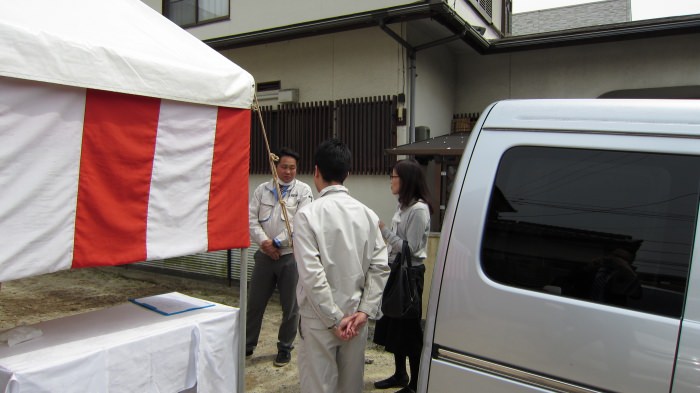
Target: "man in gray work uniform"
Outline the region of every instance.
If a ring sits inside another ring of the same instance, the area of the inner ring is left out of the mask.
[[[259,245],[259,249],[254,255],[255,264],[250,283],[246,327],[246,356],[252,356],[258,342],[264,313],[268,302],[275,288],[278,289],[283,316],[278,333],[277,354],[273,365],[280,367],[287,365],[291,359],[291,352],[297,332],[299,315],[295,292],[298,278],[298,274],[284,217],[274,182],[270,180],[257,187],[250,202],[249,213],[250,234],[252,241]],[[312,188],[295,178],[299,154],[287,148],[282,148],[277,154],[279,160],[275,163],[282,199],[287,207],[287,218],[291,226],[293,218],[297,210],[313,201]]]
[[[365,349],[368,332],[367,320],[381,317],[380,309],[383,291],[390,272],[387,259],[387,248],[381,234],[378,217],[371,209],[349,195],[349,191],[343,184],[348,175],[352,160],[352,153],[346,144],[335,138],[321,143],[314,156],[314,183],[320,198],[298,211],[294,221],[296,226],[294,252],[299,272],[297,295],[301,315],[298,363],[301,391],[307,393],[361,393],[363,389]]]

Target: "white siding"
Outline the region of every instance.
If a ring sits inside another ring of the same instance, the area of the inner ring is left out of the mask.
[[[450,130],[452,116],[454,112],[454,102],[456,95],[457,78],[456,59],[444,46],[440,46],[417,52],[417,65],[415,119],[416,126],[429,126],[431,137],[448,134]]]
[[[398,71],[401,66],[399,55],[399,45],[379,28],[371,28],[340,33],[223,51],[222,53],[252,74],[257,82],[281,80],[282,89],[299,88],[299,100],[303,102],[382,95],[394,95],[400,93],[402,79]]]
[[[481,56],[473,52],[459,57],[458,74],[459,86],[456,103],[456,112],[470,112],[481,111],[493,101],[512,98],[594,98],[612,90],[679,86],[690,85],[700,85],[700,42],[695,34],[646,39],[519,52],[509,54]]]
[[[299,0],[292,1],[280,0],[231,0],[230,5],[230,20],[205,25],[188,29],[193,35],[202,40],[257,31],[308,22],[355,14],[414,3],[413,1],[405,0]],[[158,10],[162,8],[160,0],[144,0],[145,3]]]

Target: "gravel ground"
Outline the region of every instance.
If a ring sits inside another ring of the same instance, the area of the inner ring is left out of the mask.
[[[223,284],[155,273],[131,267],[108,267],[65,271],[3,283],[0,289],[0,330],[8,329],[23,323],[29,324],[108,307],[126,302],[128,298],[148,296],[175,291],[199,298],[231,306],[238,307],[239,291],[237,286],[231,287]],[[300,393],[295,351],[291,362],[288,366],[280,368],[271,365],[276,353],[277,326],[282,314],[277,297],[273,297],[269,304],[264,319],[260,342],[254,355],[245,361],[246,392],[253,393],[283,392],[290,393]],[[372,343],[368,343],[366,352],[365,385],[364,392],[387,392],[373,388],[373,382],[386,377],[393,371],[393,357]],[[370,324],[370,336],[374,325]]]

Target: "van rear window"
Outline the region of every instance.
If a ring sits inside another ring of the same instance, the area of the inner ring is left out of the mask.
[[[692,156],[656,154],[632,152],[520,146],[508,150],[501,160],[492,192],[482,245],[482,262],[485,273],[494,281],[512,286],[675,318],[680,317],[686,290],[699,198],[700,158]]]

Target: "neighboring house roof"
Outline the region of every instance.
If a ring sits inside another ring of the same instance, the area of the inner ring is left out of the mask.
[[[635,21],[606,25],[596,26],[520,36],[507,37],[490,43],[489,47],[485,53],[501,53],[554,47],[569,46],[603,42],[621,41],[633,39],[668,36],[683,34],[695,34],[700,33],[700,17],[696,15],[684,16]]]
[[[589,3],[518,13],[512,15],[512,35],[517,36],[527,34],[532,34],[603,25],[627,22],[631,21],[631,5],[629,0],[608,0]]]

